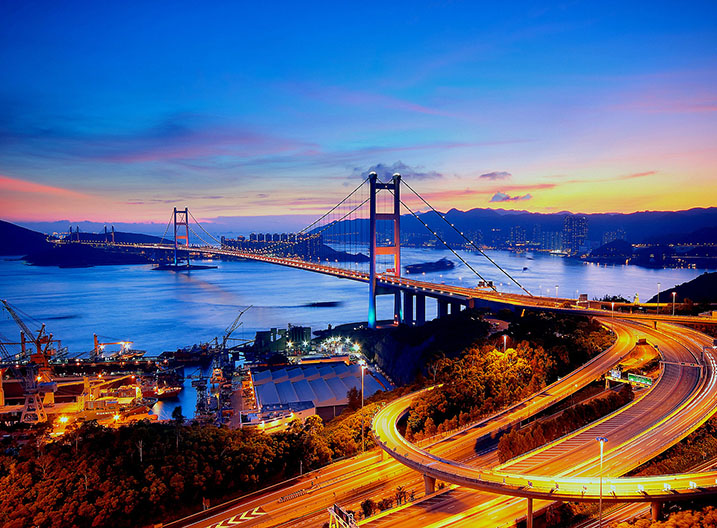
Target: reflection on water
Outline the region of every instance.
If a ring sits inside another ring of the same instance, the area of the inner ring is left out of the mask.
[[[219,262],[216,269],[184,273],[152,271],[150,266],[105,266],[77,269],[29,266],[19,261],[0,261],[0,296],[30,315],[39,322],[46,322],[48,329],[68,347],[71,355],[90,352],[92,345],[92,334],[96,333],[109,341],[131,340],[135,349],[145,350],[151,355],[220,337],[241,309],[254,305],[242,318],[244,324],[233,336],[251,339],[257,330],[294,324],[317,328],[367,319],[367,285],[353,281],[257,262]],[[616,293],[630,299],[637,293],[642,301],[656,294],[658,282],[663,290],[701,275],[701,270],[653,270],[630,266],[601,266],[539,253],[515,253],[495,251],[488,254],[534,294],[554,295],[557,284],[560,296],[575,297],[579,291],[593,297]],[[405,248],[402,252],[403,265],[436,260],[444,256],[456,262],[455,268],[446,272],[427,274],[425,280],[474,286],[478,280],[468,268],[447,251]],[[480,255],[464,253],[466,260],[480,273],[508,291],[520,291]],[[156,407],[164,418],[178,402],[182,405],[184,414],[189,416],[194,409],[195,393],[189,382],[179,402],[167,401]],[[5,314],[0,320],[0,338],[17,339],[18,330],[13,321]],[[378,311],[380,318],[391,318],[392,300],[385,296],[379,298]],[[435,317],[435,303],[427,303],[427,317]]]

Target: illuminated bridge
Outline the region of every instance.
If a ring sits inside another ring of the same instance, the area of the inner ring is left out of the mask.
[[[534,296],[507,271],[433,207],[397,174],[388,182],[381,182],[374,172],[369,177],[326,213],[295,235],[259,246],[236,247],[229,241],[219,240],[197,221],[188,209],[180,210],[175,208],[159,243],[115,243],[108,237],[103,241],[70,238],[52,241],[58,244],[79,243],[96,246],[170,253],[173,257],[172,268],[178,270],[189,268],[190,253],[210,257],[225,256],[259,261],[369,283],[368,326],[374,328],[377,323],[376,297],[383,295],[393,296],[392,322],[420,325],[426,321],[426,298],[433,299],[437,302],[437,316],[442,317],[465,308],[482,307],[492,309],[532,309],[593,315],[608,311],[630,319],[659,320],[688,323],[705,322],[704,318],[688,316],[650,315],[640,312],[628,314],[638,305],[551,297]],[[442,284],[419,280],[402,274],[400,237],[401,207],[410,213],[410,219],[425,227],[427,235],[453,253],[478,283],[478,287]],[[472,251],[482,256],[494,273],[490,281],[460,254],[460,250]],[[410,206],[409,201],[415,202],[434,214],[432,225],[427,215],[419,215]],[[522,293],[508,293],[497,288],[504,283]],[[401,198],[401,187],[408,187],[410,200]],[[641,308],[657,310],[657,305],[641,304]],[[190,244],[190,236],[196,243]]]

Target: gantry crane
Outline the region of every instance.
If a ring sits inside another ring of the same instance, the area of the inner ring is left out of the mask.
[[[44,323],[36,335],[27,325],[6,300],[0,300],[3,306],[21,330],[20,338],[21,353],[13,359],[3,346],[3,366],[10,369],[23,386],[24,396],[24,404],[21,419],[23,423],[36,423],[46,421],[47,417],[44,409],[44,405],[54,405],[54,394],[57,389],[57,385],[52,378],[52,372],[49,362],[56,351],[51,345],[58,342],[52,338],[52,334],[47,334]],[[24,371],[20,368],[20,364],[24,364]],[[33,347],[28,347],[28,343],[32,343]]]
[[[240,312],[231,325],[228,326],[225,330],[225,334],[223,337],[222,350],[226,350],[227,346],[227,342],[230,340],[236,340],[230,337],[243,323],[240,320],[244,313],[248,311],[253,305],[251,305]]]

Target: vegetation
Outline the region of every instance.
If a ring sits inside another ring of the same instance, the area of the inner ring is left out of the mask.
[[[499,461],[502,463],[563,436],[615,411],[632,400],[634,396],[630,384],[624,384],[618,393],[612,392],[585,403],[578,404],[565,410],[555,417],[535,423],[523,428],[516,427],[501,437],[498,446]]]
[[[506,407],[540,390],[609,346],[613,340],[610,334],[598,324],[583,317],[559,318],[554,315],[529,313],[512,321],[507,332],[513,345],[503,353],[500,345],[479,342],[469,347],[461,357],[453,359],[443,357],[428,367],[431,384],[443,382],[443,386],[416,399],[409,413],[406,431],[407,438],[418,439],[451,430]]]
[[[300,459],[308,469],[327,463],[333,455],[323,435],[323,426],[319,417],[309,417],[303,425],[296,424],[288,431],[271,435],[246,430],[232,430],[210,426],[162,424],[143,422],[116,429],[102,428],[92,421],[65,435],[61,440],[47,444],[31,442],[16,452],[8,450],[0,458],[0,525],[9,528],[40,527],[133,527],[171,518],[195,509],[203,499],[219,499],[230,493],[244,493],[298,474]]]
[[[696,511],[692,510],[686,510],[670,514],[668,520],[654,522],[648,519],[640,519],[633,522],[623,522],[613,525],[613,528],[698,528],[714,527],[717,526],[717,509],[713,506],[706,506],[705,508]]]

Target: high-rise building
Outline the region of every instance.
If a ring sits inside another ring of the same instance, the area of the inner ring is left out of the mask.
[[[526,243],[526,230],[521,226],[513,226],[510,231],[510,237],[509,242],[512,247],[524,246]]]
[[[626,240],[626,234],[623,228],[620,227],[613,231],[609,231],[604,233],[602,239],[602,244],[604,245],[613,241],[618,240]]]
[[[548,251],[558,250],[562,249],[562,233],[558,231],[543,231],[541,238],[541,249]]]
[[[563,250],[570,254],[578,253],[585,242],[587,237],[587,217],[580,215],[570,215],[565,217],[563,227]]]

